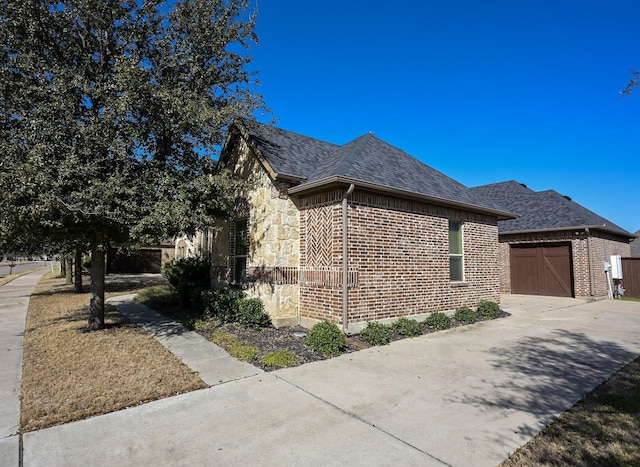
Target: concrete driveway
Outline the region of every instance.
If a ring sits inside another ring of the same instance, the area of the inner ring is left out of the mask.
[[[511,317],[401,341],[320,362],[234,380],[207,389],[82,421],[23,435],[24,466],[121,465],[417,465],[494,466],[527,441],[555,416],[567,409],[607,377],[640,354],[640,302],[607,301],[588,303],[579,300],[505,295],[502,308],[512,313]]]

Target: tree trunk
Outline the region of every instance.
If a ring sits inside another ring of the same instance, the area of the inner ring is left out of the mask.
[[[95,235],[91,243],[91,287],[90,285],[91,296],[89,314],[88,327],[90,330],[103,329],[105,324],[104,317],[105,274],[105,250],[102,244],[100,235]]]
[[[66,257],[63,255],[61,255],[60,258],[60,277],[65,277],[66,275]]]
[[[68,284],[72,284],[73,262],[73,258],[69,255],[65,255],[65,264],[66,262],[65,271],[65,283]]]
[[[74,293],[82,293],[83,282],[82,279],[82,251],[78,249],[75,253],[74,286]]]

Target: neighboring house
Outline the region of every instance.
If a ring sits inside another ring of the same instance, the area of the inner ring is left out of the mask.
[[[536,192],[515,180],[472,188],[472,191],[492,201],[503,209],[520,215],[517,219],[507,219],[498,221],[500,245],[501,292],[556,296],[602,298],[607,296],[608,290],[605,262],[609,262],[611,255],[630,256],[629,241],[635,236],[620,227],[568,198],[552,190]]]
[[[511,214],[472,192],[466,187],[369,133],[341,146],[261,124],[237,122],[232,129],[221,156],[221,164],[250,183],[245,199],[238,204],[235,215],[211,239],[210,251],[215,285],[241,286],[251,295],[262,299],[276,326],[300,323],[307,327],[322,319],[340,324],[346,332],[358,332],[368,321],[391,319],[403,316],[422,317],[431,312],[451,310],[464,305],[475,306],[483,299],[500,301],[500,279],[498,265],[498,220],[515,218]]]
[[[633,257],[640,257],[640,238],[636,238],[631,241],[630,246],[631,244],[630,250],[631,248],[630,256]],[[640,230],[639,230],[634,233],[634,236],[639,237],[640,237]]]
[[[107,254],[106,269],[107,274],[136,273],[160,273],[164,264],[168,261],[174,259],[176,247],[173,240],[166,239],[155,245],[150,245],[133,250],[118,251],[117,249],[110,249]]]
[[[176,259],[196,257],[203,257],[207,256],[209,248],[209,243],[211,235],[210,231],[201,231],[192,236],[184,235],[177,237],[174,242],[175,244],[175,250],[174,254]]]

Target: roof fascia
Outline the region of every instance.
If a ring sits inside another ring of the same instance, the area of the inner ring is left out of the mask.
[[[638,236],[628,233],[626,234],[622,232],[604,227],[601,225],[590,225],[586,226],[582,225],[580,226],[573,226],[539,229],[533,229],[499,232],[499,235],[514,235],[547,232],[576,231],[597,230],[614,235],[619,237],[632,239],[634,238],[638,238]]]
[[[273,180],[286,181],[286,182],[299,183],[305,179],[295,176],[276,172],[268,162],[266,158],[262,153],[244,125],[240,122],[234,122],[234,126],[240,135],[255,155],[258,160],[263,166]]]
[[[373,191],[385,193],[401,197],[448,207],[456,208],[479,213],[488,214],[495,216],[500,220],[515,219],[519,217],[518,215],[511,213],[463,203],[459,203],[454,201],[390,187],[341,176],[337,175],[310,183],[290,188],[289,187],[288,194],[297,195],[307,192],[312,192],[327,188],[332,185],[349,185],[354,184],[356,187]]]

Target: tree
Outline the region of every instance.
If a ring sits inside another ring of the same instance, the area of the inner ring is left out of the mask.
[[[256,14],[248,11],[248,0],[178,0],[167,5],[164,0],[0,0],[0,86],[2,90],[1,112],[0,209],[0,248],[38,249],[71,242],[91,245],[91,301],[89,309],[89,329],[104,327],[104,254],[108,247],[140,244],[183,233],[192,233],[228,212],[236,199],[237,186],[228,173],[218,171],[215,160],[231,122],[237,118],[250,118],[258,111],[267,112],[260,95],[255,93],[256,76],[246,68],[251,59],[245,52],[258,41],[254,31]]]
[[[623,97],[625,97],[629,95],[636,89],[640,86],[640,71],[631,70],[632,77],[624,89],[620,92]]]

